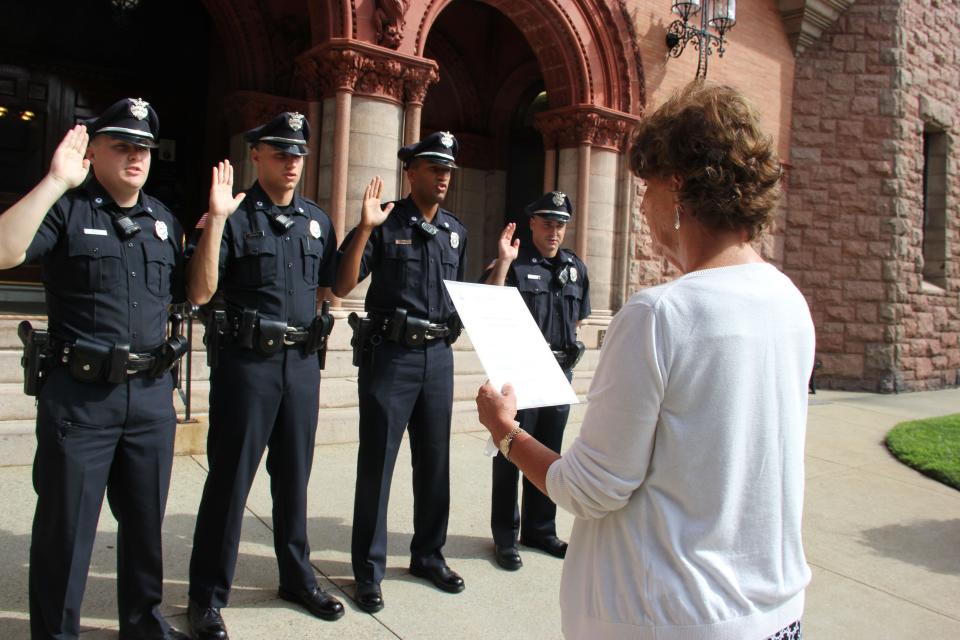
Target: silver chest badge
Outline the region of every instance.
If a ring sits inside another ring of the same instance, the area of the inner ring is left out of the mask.
[[[577,267],[571,266],[569,269],[569,277],[571,282],[577,282],[578,278],[578,272],[576,268]]]
[[[294,112],[289,114],[287,119],[289,127],[294,131],[298,131],[302,129],[304,117],[303,115],[297,112]]]
[[[317,220],[311,220],[309,224],[309,233],[313,238],[318,239],[321,237],[321,226]]]
[[[165,222],[161,220],[157,220],[155,224],[155,233],[158,238],[163,241],[167,240],[169,235],[167,226]]]
[[[451,247],[455,249],[459,247],[460,241],[460,235],[456,232],[450,232],[450,243]]]
[[[442,132],[440,137],[440,141],[443,146],[447,148],[451,148],[453,146],[454,138],[452,134],[447,131]]]
[[[130,111],[133,116],[139,120],[143,120],[147,118],[148,114],[148,109],[149,103],[140,98],[130,99]]]
[[[558,191],[553,193],[552,201],[555,206],[559,207],[563,205],[566,197],[564,193]]]

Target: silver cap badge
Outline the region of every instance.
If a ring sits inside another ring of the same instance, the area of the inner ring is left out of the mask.
[[[302,129],[303,124],[304,116],[298,112],[294,112],[289,114],[287,119],[289,127],[294,131],[298,131]]]
[[[143,120],[147,118],[148,114],[148,109],[149,103],[140,98],[130,99],[130,111],[133,116],[139,120]]]
[[[452,134],[447,131],[441,133],[440,141],[443,146],[447,148],[451,148],[453,146],[454,138]]]
[[[553,193],[552,201],[554,205],[558,207],[563,205],[566,197],[564,193],[558,191]]]

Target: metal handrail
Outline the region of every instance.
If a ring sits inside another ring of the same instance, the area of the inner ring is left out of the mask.
[[[184,419],[179,422],[186,423],[191,422],[192,380],[193,327],[194,319],[198,317],[200,307],[188,302],[176,306],[180,307],[179,314],[185,319],[187,343],[188,347],[185,355],[176,366],[175,377],[176,382],[175,388],[185,408]]]

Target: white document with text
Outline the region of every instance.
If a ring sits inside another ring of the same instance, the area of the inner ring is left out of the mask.
[[[491,383],[499,391],[507,382],[513,386],[517,397],[517,408],[521,409],[579,403],[578,397],[557,362],[517,289],[513,287],[465,283],[445,280],[444,283]]]

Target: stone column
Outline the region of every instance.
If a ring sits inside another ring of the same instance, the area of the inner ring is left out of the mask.
[[[361,42],[347,39],[333,39],[301,55],[300,73],[313,81],[312,87],[322,97],[324,118],[321,128],[321,152],[316,166],[318,202],[328,209],[340,242],[359,221],[363,190],[375,174],[385,181],[384,200],[399,198],[397,151],[406,135],[419,133],[419,110],[428,85],[438,78],[434,61],[403,55]],[[362,308],[368,281],[353,290],[341,303],[344,310]],[[405,122],[403,105],[406,100],[413,108],[411,117]]]
[[[406,98],[406,103],[404,115],[404,125],[403,146],[419,141],[421,133],[421,117],[423,104],[428,88],[440,78],[435,68],[407,68],[404,73],[404,90]],[[406,194],[409,190],[409,182],[403,174],[400,195]]]

